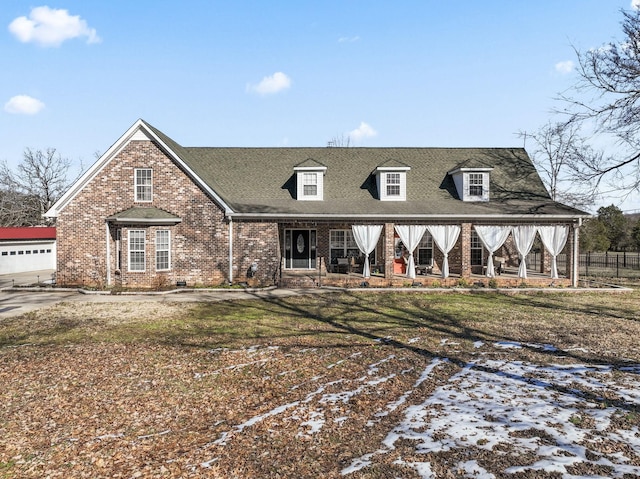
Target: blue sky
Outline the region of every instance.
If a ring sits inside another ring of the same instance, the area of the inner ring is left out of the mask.
[[[25,149],[53,147],[77,164],[91,165],[95,152],[104,152],[137,118],[143,118],[184,146],[323,146],[334,137],[350,135],[353,146],[523,146],[517,131],[534,131],[553,118],[554,97],[575,81],[573,44],[581,51],[620,38],[621,9],[630,9],[632,0],[449,1],[419,0],[393,2],[372,0],[282,1],[126,1],[92,2],[69,0],[47,3],[3,0],[0,18],[0,158],[15,166]],[[635,198],[621,206],[627,209],[640,207]]]

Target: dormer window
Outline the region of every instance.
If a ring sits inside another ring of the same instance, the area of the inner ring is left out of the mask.
[[[407,165],[393,160],[389,160],[376,168],[376,178],[379,195],[379,199],[383,201],[406,201],[406,181],[407,171],[411,170]]]
[[[303,176],[303,197],[317,197],[318,193],[318,173],[314,172],[308,173],[303,173],[302,178]]]
[[[473,202],[478,202],[489,201],[489,176],[492,168],[458,168],[447,173],[452,176],[459,198],[464,201]]]
[[[481,173],[469,173],[469,196],[482,197],[483,195],[483,185],[484,175]]]
[[[323,201],[323,191],[324,177],[327,167],[312,159],[307,159],[306,161],[294,167],[294,171],[296,175],[296,183],[297,199],[305,201]]]
[[[400,173],[386,173],[386,197],[400,197],[400,190],[401,182]]]

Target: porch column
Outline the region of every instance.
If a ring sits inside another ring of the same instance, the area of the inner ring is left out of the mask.
[[[395,245],[394,236],[395,232],[393,223],[384,223],[384,244],[383,248],[384,256],[384,271],[385,279],[393,279],[393,274],[394,263]]]
[[[106,242],[106,285],[111,287],[111,241],[109,227],[109,223],[107,220],[105,223],[105,228],[106,234],[105,238]]]
[[[465,278],[469,278],[471,275],[471,239],[472,223],[461,223],[461,233],[460,237],[461,247],[461,277]]]
[[[567,274],[571,279],[571,284],[575,289],[578,285],[579,267],[579,230],[581,222],[572,224],[572,234],[569,234],[568,242],[570,246],[567,256]]]

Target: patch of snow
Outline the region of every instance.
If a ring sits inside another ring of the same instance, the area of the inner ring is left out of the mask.
[[[404,419],[389,432],[382,443],[383,449],[354,460],[352,466],[370,462],[374,455],[384,454],[394,450],[397,440],[414,441],[416,453],[433,453],[461,449],[478,448],[490,450],[499,445],[507,446],[514,454],[533,454],[538,458],[534,462],[509,468],[504,472],[514,474],[529,471],[558,472],[568,476],[567,467],[576,464],[610,465],[616,478],[626,475],[640,475],[640,466],[630,465],[630,458],[622,454],[603,456],[587,449],[596,437],[605,436],[608,441],[613,441],[632,449],[635,455],[640,454],[640,432],[636,426],[629,430],[609,431],[612,416],[626,411],[599,401],[605,391],[615,390],[632,409],[640,405],[640,389],[636,378],[618,378],[612,385],[611,366],[603,365],[597,366],[576,364],[542,366],[529,363],[492,360],[468,364],[422,403],[408,406],[405,410]],[[476,470],[471,463],[463,463],[467,477],[494,477],[486,471]],[[588,427],[571,422],[583,416],[589,417],[593,425]]]
[[[508,341],[501,341],[494,343],[494,347],[500,348],[503,349],[518,349],[522,348],[522,344],[518,342]]]
[[[275,408],[263,414],[251,418],[243,423],[238,425],[231,431],[223,432],[218,440],[215,441],[211,444],[218,445],[226,445],[227,440],[228,440],[233,432],[235,433],[242,432],[246,428],[254,425],[269,417],[277,415],[291,408],[300,405],[299,400],[291,403],[285,404]]]
[[[368,366],[368,374],[371,375],[376,374],[379,370],[378,366],[387,362],[395,358],[395,355],[390,355],[390,356]]]
[[[495,479],[495,475],[488,472],[478,464],[478,462],[474,460],[470,460],[472,461],[462,462],[457,465],[458,472],[464,473],[464,478],[481,479]]]
[[[536,349],[541,349],[542,351],[549,352],[557,352],[558,348],[550,344],[543,344],[527,343],[526,346],[529,347]]]
[[[432,471],[430,463],[426,462],[407,462],[400,459],[394,461],[394,465],[395,464],[408,466],[416,470],[416,471],[422,479],[436,479],[437,477],[433,471]]]
[[[310,414],[310,419],[301,423],[300,427],[309,426],[309,429],[306,434],[299,432],[297,437],[302,437],[306,435],[311,435],[316,433],[320,431],[326,422],[324,418],[324,413],[316,411],[312,411]]]
[[[419,341],[420,341],[421,338],[419,337],[414,337],[416,338],[411,338],[406,341],[410,344],[411,344],[415,343]]]
[[[476,348],[477,349],[482,347],[485,343],[483,341],[479,340],[473,343],[474,348]]]

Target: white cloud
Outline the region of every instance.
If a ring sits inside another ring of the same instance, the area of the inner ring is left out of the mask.
[[[351,43],[356,42],[360,40],[360,37],[358,36],[354,36],[352,37],[340,37],[338,40],[339,43]]]
[[[247,91],[257,93],[261,95],[265,95],[274,94],[287,89],[290,88],[292,81],[287,75],[281,72],[277,72],[270,76],[264,77],[257,85],[247,85]]]
[[[18,95],[13,97],[5,104],[4,109],[7,113],[17,114],[34,115],[40,112],[45,107],[44,103],[37,99],[26,95]]]
[[[640,0],[631,0],[631,8],[635,10],[640,10]]]
[[[575,65],[573,61],[569,60],[565,61],[562,61],[555,64],[555,71],[561,74],[567,74],[571,73],[574,69]]]
[[[59,47],[65,40],[82,37],[87,37],[87,43],[97,43],[101,41],[95,29],[88,27],[86,21],[77,16],[71,16],[66,9],[52,9],[47,6],[34,7],[29,14],[29,18],[22,16],[15,19],[9,24],[9,31],[20,41],[24,43],[32,42],[45,47]]]
[[[359,126],[359,127],[349,132],[349,137],[355,141],[355,142],[359,142],[367,138],[375,137],[377,135],[377,131],[373,129],[370,125],[362,121]]]

